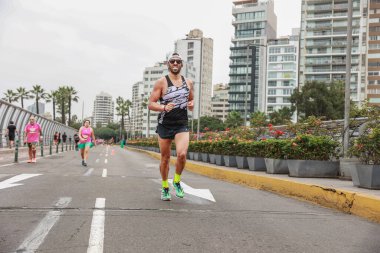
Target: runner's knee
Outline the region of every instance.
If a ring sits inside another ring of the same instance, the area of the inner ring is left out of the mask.
[[[177,154],[177,158],[183,161],[184,159],[185,161],[186,157],[187,153],[185,152],[178,152]]]

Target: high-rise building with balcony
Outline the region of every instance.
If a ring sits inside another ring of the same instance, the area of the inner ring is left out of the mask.
[[[322,81],[328,83],[337,80],[345,81],[346,73],[346,63],[348,3],[348,0],[302,0],[300,43],[300,58],[299,81],[301,88],[307,81]],[[351,69],[352,73],[351,78],[351,99],[356,102],[363,101],[366,97],[366,44],[367,16],[367,0],[353,0],[352,39],[351,63],[352,65]]]
[[[367,55],[368,59],[368,76],[367,97],[370,105],[375,105],[380,106],[380,0],[370,0],[369,6],[368,27],[368,43],[367,47],[368,51]]]
[[[131,120],[131,133],[134,137],[137,136],[141,135],[143,127],[143,117],[142,98],[141,94],[144,94],[143,87],[144,86],[143,82],[138,82],[132,85],[132,97],[131,116],[130,114]]]
[[[298,87],[298,69],[299,29],[292,29],[292,36],[286,36],[273,40],[268,41],[267,77],[266,96],[266,113],[270,113],[286,107],[290,108],[291,106],[290,98],[295,88]],[[296,115],[293,116],[293,121],[296,121]]]
[[[98,95],[96,95],[96,98],[94,102],[93,117],[94,123],[93,121],[93,126],[101,125],[102,127],[105,126],[111,122],[113,122],[114,114],[114,102],[111,95],[104,92],[102,92]]]
[[[193,29],[187,35],[185,39],[180,39],[175,42],[175,52],[179,53],[185,62],[193,65],[196,70],[195,75],[193,80],[194,84],[194,103],[193,118],[198,119],[199,101],[199,85],[201,81],[200,106],[200,116],[211,115],[211,107],[212,85],[213,57],[213,39],[204,37],[202,31],[198,29]]]
[[[245,111],[245,104],[247,104],[247,114],[256,111],[265,111],[265,95],[266,73],[266,51],[267,39],[276,39],[277,23],[277,17],[274,11],[274,4],[272,0],[263,1],[253,0],[235,0],[233,4],[232,12],[233,18],[232,24],[235,30],[230,51],[230,59],[229,104],[229,111],[237,111],[243,114]],[[255,49],[255,59],[252,59],[252,54]],[[256,44],[254,48],[250,46],[252,44]],[[252,70],[255,64],[255,71]],[[246,90],[248,94],[246,97]]]
[[[228,85],[224,84],[216,84],[215,86],[214,84],[214,89],[213,96],[211,100],[211,108],[212,116],[217,118],[223,121],[223,123],[226,119],[228,115],[229,106],[228,101],[228,92],[229,88]]]

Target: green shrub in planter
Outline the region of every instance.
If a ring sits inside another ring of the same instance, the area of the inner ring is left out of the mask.
[[[266,141],[242,141],[237,144],[236,147],[237,156],[250,157],[265,157],[265,149]]]
[[[263,148],[265,158],[280,159],[286,159],[285,147],[291,141],[287,139],[268,139],[262,141],[264,145],[264,150]]]
[[[380,165],[380,128],[378,125],[373,127],[369,126],[363,134],[356,139],[354,145],[350,149],[350,154],[359,158],[360,162],[363,164],[367,164]]]
[[[290,140],[284,147],[284,152],[287,159],[302,160],[313,160],[326,161],[331,160],[338,155],[336,150],[339,145],[339,143],[328,136],[317,136],[306,134],[302,134]]]
[[[236,139],[232,139],[230,140],[224,140],[216,141],[212,142],[211,147],[210,147],[212,151],[211,153],[221,155],[229,155],[233,156],[237,155],[237,146],[238,142]]]

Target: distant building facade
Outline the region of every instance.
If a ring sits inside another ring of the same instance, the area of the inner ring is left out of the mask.
[[[114,114],[114,102],[111,95],[104,92],[101,92],[98,96],[97,94],[94,102],[93,117],[94,121],[92,125],[95,126],[99,125],[103,127],[107,125],[111,122],[113,122]]]

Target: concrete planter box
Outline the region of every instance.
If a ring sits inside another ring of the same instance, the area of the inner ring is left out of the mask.
[[[351,173],[353,181],[354,186],[360,187],[363,188],[380,190],[380,165],[372,165],[358,164],[354,166],[353,165]]]
[[[237,167],[236,156],[231,156],[223,155],[225,166],[230,167]]]
[[[339,177],[340,179],[347,180],[352,180],[351,172],[353,168],[354,167],[358,164],[360,164],[360,161],[356,158],[341,158],[340,160]]]
[[[283,159],[279,159],[265,158],[266,170],[267,173],[270,174],[289,174],[288,163],[287,165],[287,160]]]
[[[215,164],[216,160],[215,162],[215,154],[209,154],[209,161],[211,164]]]
[[[190,160],[194,160],[194,152],[188,152],[189,158]]]
[[[220,166],[224,166],[224,160],[223,155],[215,155],[215,164]]]
[[[210,162],[209,161],[209,154],[207,153],[200,153],[201,155],[202,161],[206,163]]]
[[[247,157],[248,167],[249,165],[249,170],[254,171],[266,171],[265,159],[261,157]]]
[[[238,156],[236,156],[237,168],[240,169],[247,169],[248,167],[248,162],[246,157]]]
[[[201,153],[197,152],[194,152],[194,161],[202,161]]]
[[[329,161],[307,160],[287,160],[289,172],[289,176],[293,177],[314,178],[337,178],[339,171],[339,161]]]

